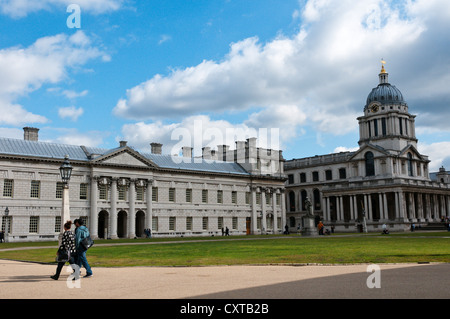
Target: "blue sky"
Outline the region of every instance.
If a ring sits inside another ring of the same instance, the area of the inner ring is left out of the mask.
[[[271,132],[277,137],[285,158],[290,159],[356,149],[359,136],[357,117],[361,115],[367,95],[377,85],[381,58],[387,61],[386,68],[390,75],[390,82],[400,89],[408,102],[410,112],[416,115],[416,131],[420,151],[432,160],[431,171],[443,165],[450,168],[450,127],[448,123],[450,95],[450,3],[446,0],[391,1],[384,0],[344,1],[316,0],[213,0],[130,1],[124,0],[62,0],[22,1],[2,0],[0,4],[0,110],[0,136],[23,138],[22,126],[40,127],[40,140],[112,148],[124,139],[139,149],[147,151],[151,142],[164,143],[164,153],[174,153],[178,140],[175,132],[189,132],[191,146],[199,145],[193,138],[200,124],[203,131],[202,146],[235,143],[226,134],[232,131],[244,139],[256,133],[262,146],[277,146],[264,143]],[[69,4],[78,4],[81,10],[81,28],[69,28],[66,22],[71,13],[66,10]]]

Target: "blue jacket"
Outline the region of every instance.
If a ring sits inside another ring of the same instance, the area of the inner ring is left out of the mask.
[[[75,229],[75,244],[77,251],[79,248],[80,244],[82,240],[90,235],[88,228],[85,226],[83,225]]]

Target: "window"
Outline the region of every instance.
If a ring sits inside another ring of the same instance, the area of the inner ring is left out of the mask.
[[[319,181],[319,173],[316,171],[312,173],[313,182],[314,181]]]
[[[208,203],[208,190],[202,190],[202,203]]]
[[[57,199],[61,199],[63,196],[63,190],[64,184],[61,182],[57,182],[56,185],[56,197]]]
[[[171,202],[175,202],[175,188],[169,188],[169,201]]]
[[[385,136],[387,135],[386,122],[386,118],[382,118],[382,135]]]
[[[378,136],[378,120],[376,119],[374,119],[374,135],[377,136]]]
[[[192,189],[186,189],[186,202],[191,203],[192,201]]]
[[[332,170],[326,170],[325,172],[326,180],[332,180]]]
[[[192,231],[192,217],[186,217],[186,230]]]
[[[158,231],[158,217],[156,216],[152,216],[152,231]]]
[[[266,193],[265,197],[266,205],[271,205],[271,194],[267,193]]]
[[[223,217],[218,217],[218,229],[222,229],[223,227]]]
[[[152,201],[154,202],[158,202],[158,187],[152,187]]]
[[[232,191],[231,195],[232,203],[235,204],[237,203],[237,193],[236,191]]]
[[[366,176],[374,176],[375,174],[374,160],[374,156],[372,152],[367,152],[365,155],[365,160]]]
[[[232,229],[237,230],[238,228],[238,219],[237,217],[233,217],[232,220]]]
[[[108,192],[107,185],[100,185],[98,186],[99,190],[99,199],[102,200],[108,200]]]
[[[276,196],[276,205],[279,206],[280,206],[281,202],[281,194],[277,193]]]
[[[175,231],[176,217],[169,217],[169,230],[171,231]]]
[[[39,198],[40,196],[40,181],[31,181],[31,188],[30,197],[33,198]]]
[[[4,181],[3,196],[4,197],[8,197],[12,198],[13,196],[13,184],[14,186],[13,180],[9,179],[5,179]]]
[[[203,217],[202,220],[202,229],[204,230],[208,230],[208,217]]]
[[[412,154],[410,153],[409,152],[407,156],[408,158],[408,163],[407,161],[408,169],[408,174],[409,176],[413,176],[413,167]]]
[[[121,201],[126,201],[127,198],[126,193],[126,187],[124,186],[118,186],[117,191],[118,189],[118,200]]]
[[[399,118],[399,125],[400,135],[403,135],[403,123],[402,118]]]
[[[222,190],[218,190],[217,193],[217,203],[223,203],[223,192]]]
[[[346,169],[344,168],[340,168],[339,171],[339,175],[340,179],[346,179]]]
[[[39,227],[39,217],[37,216],[30,216],[29,231],[29,233],[38,233]]]
[[[57,233],[61,232],[61,216],[56,216],[55,219],[55,225],[54,232]]]
[[[250,192],[246,192],[245,195],[245,202],[247,205],[250,204],[250,198],[251,194]]]
[[[300,173],[300,182],[302,183],[306,183],[306,174],[304,173]]]
[[[144,201],[144,187],[140,186],[137,186],[136,189],[136,201]]]
[[[88,184],[84,183],[81,183],[80,186],[80,194],[79,199],[82,200],[86,200],[88,199],[87,195],[88,191]]]
[[[259,205],[261,204],[261,193],[256,193],[256,204]]]
[[[293,184],[294,182],[294,175],[293,174],[289,174],[288,177],[288,182],[289,184]]]
[[[289,203],[290,211],[293,212],[295,211],[295,194],[292,190],[290,193],[289,191]]]

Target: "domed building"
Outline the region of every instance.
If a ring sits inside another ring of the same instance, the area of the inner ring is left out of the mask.
[[[290,160],[285,162],[285,173],[289,176],[286,188],[287,210],[287,220],[292,231],[302,225],[302,218],[306,213],[305,202],[307,198],[311,201],[317,222],[321,219],[327,227],[342,231],[366,230],[371,231],[381,230],[383,223],[392,229],[401,230],[409,229],[411,224],[424,225],[440,221],[442,217],[450,215],[450,186],[448,178],[430,179],[428,156],[418,153],[415,132],[415,115],[409,113],[409,109],[402,93],[397,87],[389,83],[389,76],[383,64],[379,77],[379,83],[368,95],[362,116],[358,118],[360,136],[358,150],[354,152],[347,152]]]

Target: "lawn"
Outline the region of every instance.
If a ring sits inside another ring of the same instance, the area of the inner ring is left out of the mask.
[[[378,234],[361,234],[350,236],[322,236],[318,238],[307,238],[296,235],[292,236],[250,236],[236,237],[151,239],[139,240],[120,240],[98,241],[86,254],[92,267],[156,266],[198,266],[221,265],[264,264],[304,264],[311,263],[328,264],[373,263],[450,262],[450,234],[446,232],[420,233],[416,232],[386,235],[382,236]],[[43,244],[33,243],[34,247],[50,246],[46,248],[6,251],[0,251],[0,259],[6,259],[30,261],[45,263],[53,263],[56,251],[56,242]],[[6,244],[10,247],[16,245],[21,248],[27,245],[22,244]]]

